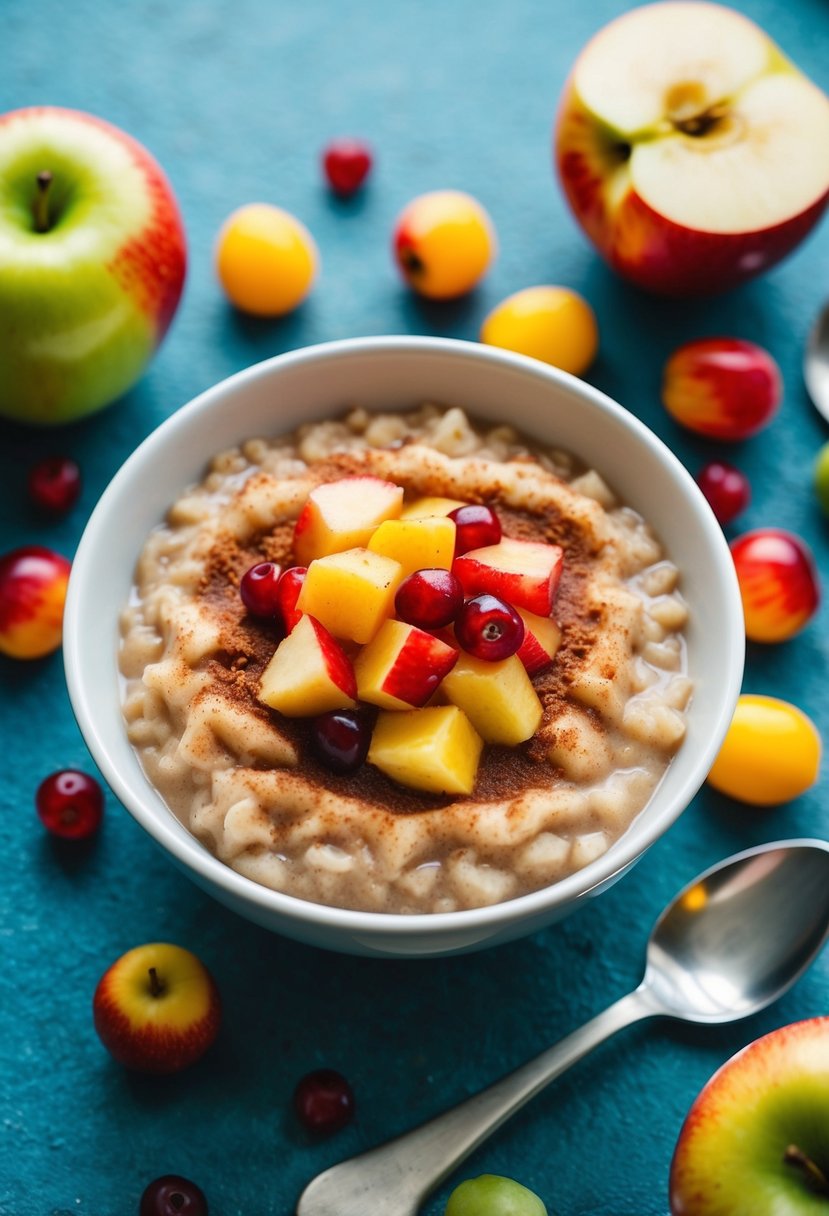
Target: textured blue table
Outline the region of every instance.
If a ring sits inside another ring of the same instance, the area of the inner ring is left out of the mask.
[[[827,432],[805,398],[799,370],[803,340],[829,286],[829,223],[786,263],[755,284],[709,303],[668,304],[645,297],[612,277],[576,230],[553,181],[548,150],[552,114],[568,67],[589,34],[625,7],[616,0],[398,3],[265,0],[133,0],[127,3],[2,0],[0,110],[47,101],[97,112],[145,142],[164,164],[178,192],[190,238],[190,274],[183,304],[165,346],[140,385],[108,413],[54,435],[0,427],[0,552],[22,542],[45,542],[71,555],[95,499],[138,440],[194,394],[247,364],[298,345],[345,336],[407,331],[474,338],[487,308],[514,289],[544,280],[582,289],[599,314],[603,351],[589,378],[649,423],[694,471],[715,453],[736,460],[752,477],[756,500],[739,526],[783,525],[808,538],[829,584],[829,533],[810,491],[810,465]],[[569,921],[520,943],[469,957],[431,962],[370,961],[330,955],[274,937],[225,911],[184,880],[111,797],[104,831],[89,847],[64,847],[45,837],[33,812],[33,789],[57,767],[90,765],[68,705],[59,655],[40,663],[0,665],[3,842],[0,896],[0,1213],[4,1216],[131,1216],[145,1182],[162,1172],[179,1171],[200,1181],[217,1216],[288,1216],[304,1182],[323,1167],[431,1116],[567,1032],[637,982],[646,931],[665,901],[698,870],[738,848],[777,837],[827,833],[826,781],[789,806],[758,812],[703,791],[673,829],[618,886]],[[557,1083],[465,1164],[461,1176],[487,1171],[514,1175],[539,1192],[557,1216],[665,1216],[668,1165],[681,1120],[705,1079],[736,1049],[773,1027],[829,1009],[829,955],[780,1004],[748,1023],[712,1032],[657,1024],[630,1030]],[[215,1050],[189,1073],[162,1082],[127,1075],[106,1056],[93,1032],[89,1003],[99,975],[124,949],[150,939],[171,939],[197,951],[223,988],[226,1022]],[[787,400],[772,429],[727,453],[678,431],[658,404],[660,366],[680,341],[721,331],[766,344],[784,369]],[[321,247],[324,273],[309,303],[281,324],[259,323],[232,314],[213,281],[210,246],[229,210],[259,197],[284,205],[308,223]],[[400,287],[387,252],[396,211],[416,192],[444,186],[467,188],[488,206],[501,236],[501,258],[480,291],[444,308],[421,305]],[[827,612],[825,607],[805,632],[785,645],[749,651],[745,688],[788,697],[809,712],[829,739]],[[287,1114],[292,1087],[302,1072],[322,1064],[337,1067],[352,1080],[360,1104],[356,1123],[324,1144],[307,1143]],[[829,17],[825,0],[746,0],[741,5],[825,88]],[[55,450],[74,453],[86,474],[83,499],[69,519],[48,526],[25,505],[25,473],[32,461]],[[364,134],[378,149],[377,172],[363,198],[339,205],[321,187],[316,157],[324,141],[341,131]],[[425,1210],[441,1214],[448,1187]]]

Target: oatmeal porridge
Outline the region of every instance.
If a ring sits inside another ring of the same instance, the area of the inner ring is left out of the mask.
[[[597,471],[581,469],[568,454],[531,445],[509,427],[473,425],[461,410],[427,405],[407,414],[372,415],[360,409],[276,440],[253,439],[215,458],[203,482],[184,493],[145,544],[122,621],[123,706],[129,735],[148,777],[175,814],[219,859],[256,882],[297,897],[334,906],[407,914],[451,911],[497,903],[553,883],[604,854],[645,806],[683,738],[690,690],[682,631],[687,618],[677,573],[648,523],[616,499]],[[431,566],[459,573],[466,600],[514,592],[524,641],[510,657],[474,657],[459,644],[460,622],[431,629],[401,622],[395,593],[409,572],[400,546],[409,543],[414,568],[425,551]],[[242,576],[255,564],[309,569],[286,622],[250,613],[239,595]],[[367,760],[338,773],[319,748],[318,714],[341,709],[372,736]],[[502,539],[458,557],[445,539],[459,504],[484,504],[499,521]],[[327,494],[342,505],[339,540],[319,539],[332,524],[319,511],[306,534],[307,512]],[[381,485],[389,505],[361,535],[353,520]],[[420,679],[418,696],[393,681],[390,670]]]

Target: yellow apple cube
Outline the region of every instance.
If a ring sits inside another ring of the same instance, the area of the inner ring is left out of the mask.
[[[456,527],[454,521],[444,516],[434,516],[421,519],[390,520],[380,524],[368,543],[368,550],[393,558],[401,564],[405,577],[420,569],[435,568],[451,569],[454,554]]]
[[[387,711],[379,714],[368,753],[368,760],[388,776],[403,785],[434,793],[470,794],[474,788],[483,742],[463,712],[455,706],[440,706],[403,712]]]
[[[498,662],[487,662],[462,652],[452,670],[443,680],[441,690],[451,703],[463,710],[476,730],[486,742],[514,746],[531,738],[541,723],[543,708],[525,668],[517,654]]]
[[[282,641],[261,676],[258,696],[260,701],[288,717],[314,716],[336,709],[354,708],[356,704],[357,686],[351,662],[339,644],[323,626],[312,617],[305,615]]]
[[[425,496],[417,499],[403,507],[400,515],[400,519],[419,519],[438,516],[447,516],[451,511],[467,504],[462,501],[449,498],[433,496]]]
[[[395,592],[403,577],[402,567],[397,561],[363,548],[355,548],[311,561],[297,603],[297,611],[311,615],[336,637],[364,644],[371,640],[385,620],[393,614]]]
[[[371,476],[357,476],[319,485],[311,491],[295,525],[293,544],[297,564],[307,566],[314,559],[353,548],[366,545],[376,527],[385,520],[396,518],[400,515],[403,501],[403,489],[393,483]]]
[[[425,705],[457,660],[457,649],[424,630],[398,620],[390,619],[383,624],[373,640],[363,648],[355,663],[359,699],[386,709],[406,710]]]

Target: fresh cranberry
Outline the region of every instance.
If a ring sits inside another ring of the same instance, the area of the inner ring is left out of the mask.
[[[259,617],[275,616],[279,610],[277,587],[282,570],[278,564],[267,561],[256,564],[247,570],[240,581],[240,595],[245,606],[252,615]]]
[[[177,1175],[166,1175],[153,1180],[145,1189],[140,1199],[139,1216],[208,1216],[208,1206],[206,1197],[200,1188],[190,1180]]]
[[[463,603],[463,590],[459,579],[449,570],[438,568],[425,568],[414,572],[400,584],[395,597],[395,613],[400,620],[425,630],[435,629],[447,625],[454,620]]]
[[[468,504],[451,511],[448,516],[456,523],[456,537],[455,556],[459,556],[471,550],[496,544],[501,540],[502,530],[500,521],[494,510],[484,505]]]
[[[276,593],[278,611],[281,616],[286,632],[291,632],[303,614],[297,610],[296,604],[307,573],[307,567],[296,566],[286,569],[280,577]]]
[[[706,464],[698,473],[696,479],[699,486],[721,525],[726,525],[739,515],[749,504],[751,496],[750,484],[746,477],[740,470],[725,462],[715,460]]]
[[[345,1078],[335,1070],[321,1069],[307,1074],[298,1082],[293,1095],[293,1104],[296,1115],[306,1129],[317,1134],[329,1134],[341,1129],[353,1118],[355,1105],[353,1091]]]
[[[65,457],[51,457],[41,461],[30,470],[28,485],[31,499],[38,507],[55,514],[67,512],[76,502],[81,490],[81,475],[79,467],[75,461]]]
[[[459,612],[455,625],[455,635],[462,648],[476,658],[492,662],[503,660],[515,654],[523,642],[525,631],[523,619],[511,605],[495,596],[485,593],[467,600]]]
[[[323,168],[331,189],[340,197],[349,197],[359,190],[371,170],[373,160],[371,151],[367,144],[360,140],[352,138],[339,138],[328,144],[323,153]]]
[[[371,730],[365,719],[358,713],[345,710],[338,710],[323,714],[314,719],[312,726],[312,741],[320,760],[332,771],[343,774],[353,772],[365,762],[371,738]]]
[[[103,816],[104,800],[101,788],[97,781],[83,772],[69,769],[56,772],[43,780],[37,790],[35,800],[38,816],[49,831],[60,837],[68,839],[83,839],[92,835],[98,830]]]

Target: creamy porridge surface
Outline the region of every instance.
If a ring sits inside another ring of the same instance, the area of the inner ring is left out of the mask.
[[[602,855],[644,807],[684,735],[684,713],[691,694],[682,633],[688,614],[678,588],[679,576],[647,523],[615,499],[596,471],[578,469],[569,455],[525,443],[510,427],[474,427],[460,410],[427,405],[409,414],[372,415],[356,408],[343,419],[310,425],[281,440],[254,439],[215,458],[203,483],[185,492],[145,543],[130,602],[123,612],[120,660],[128,734],[152,783],[179,818],[222,861],[257,882],[303,899],[337,906],[401,913],[444,912],[496,903],[552,883]],[[366,472],[403,486],[407,500],[431,494],[490,504],[499,512],[506,536],[562,544],[566,557],[554,613],[563,637],[553,665],[532,679],[545,712],[534,738],[516,747],[486,745],[472,796],[426,794],[397,784],[369,764],[350,776],[335,776],[316,761],[308,743],[309,722],[285,718],[257,700],[259,678],[280,640],[275,627],[247,616],[238,593],[239,578],[257,560],[290,564],[294,522],[313,486]]]

